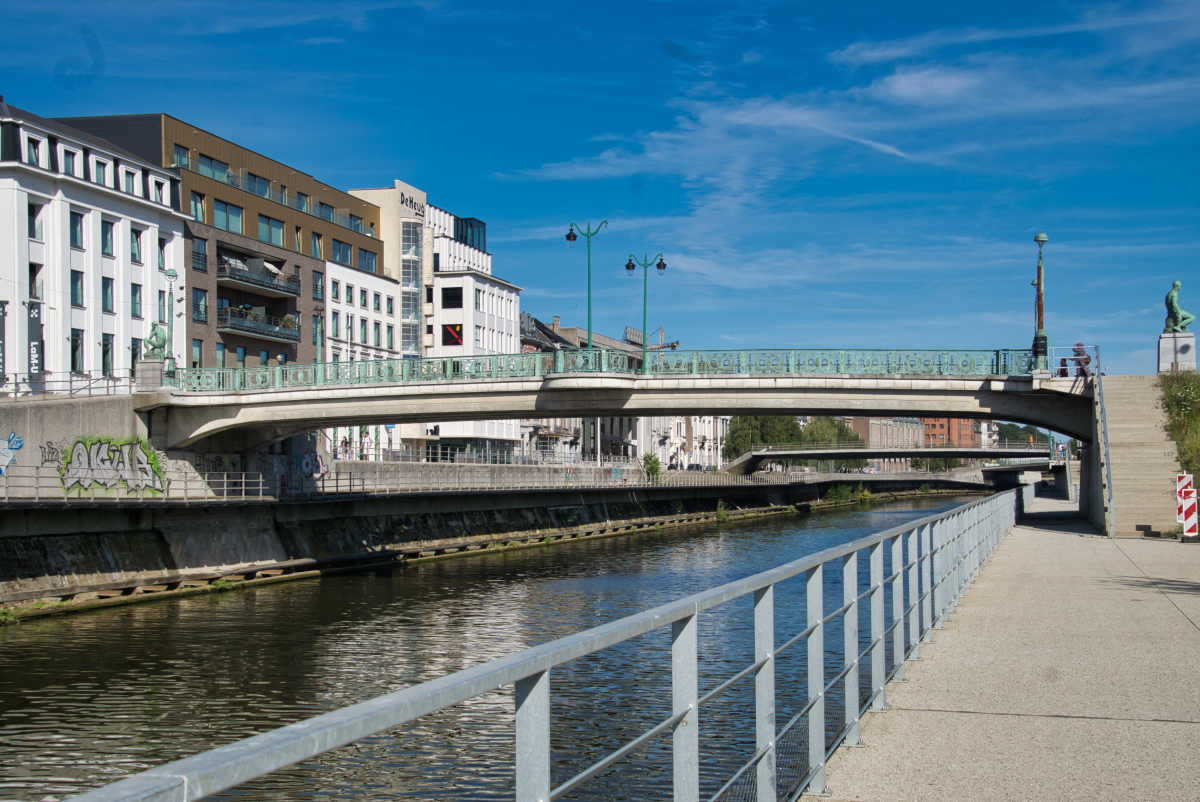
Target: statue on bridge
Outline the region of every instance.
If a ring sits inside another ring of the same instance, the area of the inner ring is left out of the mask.
[[[1195,316],[1187,312],[1180,307],[1178,301],[1178,294],[1181,287],[1181,281],[1174,281],[1172,290],[1167,295],[1165,299],[1167,314],[1164,333],[1187,333],[1187,326],[1196,320]]]
[[[143,358],[152,360],[165,358],[165,349],[167,338],[163,329],[158,323],[152,323],[151,329],[150,333],[145,342],[145,349],[143,354]]]

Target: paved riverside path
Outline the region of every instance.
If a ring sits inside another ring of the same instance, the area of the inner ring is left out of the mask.
[[[917,800],[1200,800],[1200,545],[1182,545],[1172,540],[1104,539],[1064,501],[1038,497],[1021,523],[1006,537],[932,644],[921,644],[922,661],[906,663],[907,682],[888,685],[890,710],[863,717],[863,748],[839,748],[827,767],[832,800],[871,802]]]

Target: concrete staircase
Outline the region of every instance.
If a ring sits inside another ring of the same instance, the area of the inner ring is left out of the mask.
[[[1156,376],[1104,376],[1103,386],[1112,472],[1117,537],[1137,537],[1178,527],[1175,518],[1175,480],[1179,469],[1177,449],[1165,430],[1167,420]]]

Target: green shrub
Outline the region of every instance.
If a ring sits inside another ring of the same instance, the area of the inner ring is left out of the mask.
[[[658,483],[658,479],[661,473],[661,464],[659,458],[653,454],[644,454],[643,459],[644,469],[649,483],[653,485]]]
[[[827,492],[825,498],[826,502],[843,503],[850,501],[853,496],[853,492],[849,486],[840,484],[831,488]]]
[[[869,489],[864,488],[860,481],[855,493],[860,503],[868,503],[871,499],[871,493]]]
[[[0,609],[0,627],[16,625],[19,623],[19,619],[15,612],[7,609]]]
[[[723,500],[719,500],[716,511],[716,518],[717,522],[725,522],[728,517],[728,512]]]
[[[214,592],[223,592],[231,590],[235,587],[235,583],[229,580],[223,579],[218,579],[208,584],[207,589]]]
[[[1184,472],[1196,474],[1200,466],[1200,374],[1195,371],[1183,371],[1175,373],[1159,374],[1158,381],[1168,418],[1167,431],[1177,445],[1179,461]]]
[[[921,493],[930,493],[931,489],[928,483],[924,483],[919,486],[918,491]]]

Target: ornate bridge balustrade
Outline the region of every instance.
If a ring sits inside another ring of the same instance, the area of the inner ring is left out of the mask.
[[[202,393],[420,382],[470,381],[598,373],[637,375],[642,369],[628,352],[609,349],[423,359],[318,363],[235,369],[181,368],[172,381],[180,391]],[[1030,350],[819,350],[676,351],[651,353],[646,372],[652,376],[745,375],[945,376],[1025,376],[1031,373],[1034,358]]]

